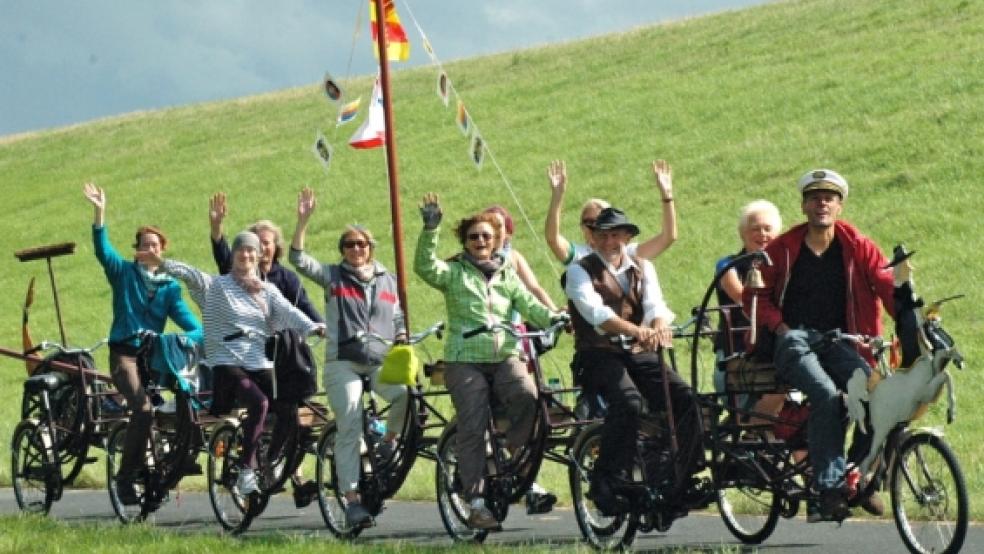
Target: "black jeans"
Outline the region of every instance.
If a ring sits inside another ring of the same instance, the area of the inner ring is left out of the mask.
[[[665,408],[665,397],[662,378],[662,359],[654,351],[635,354],[596,350],[585,350],[578,353],[579,361],[584,369],[584,385],[587,390],[601,394],[609,405],[603,428],[600,454],[594,468],[604,475],[630,468],[636,453],[636,440],[639,428],[639,417],[646,402],[650,412]],[[692,389],[677,373],[668,369],[669,391],[680,450],[677,460],[681,472],[680,477],[694,473],[699,468],[701,441],[697,405]]]

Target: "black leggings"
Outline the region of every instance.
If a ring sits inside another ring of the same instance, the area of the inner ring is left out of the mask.
[[[274,459],[279,455],[287,436],[287,432],[291,418],[296,418],[297,406],[294,402],[270,401],[272,394],[272,385],[271,372],[267,370],[249,370],[234,366],[217,366],[214,371],[224,373],[218,381],[223,382],[224,386],[232,385],[235,389],[235,396],[239,404],[247,410],[247,416],[243,424],[243,466],[257,469],[257,452],[259,440],[264,430],[264,422],[268,412],[272,410],[276,417],[276,422],[269,450],[269,458]]]

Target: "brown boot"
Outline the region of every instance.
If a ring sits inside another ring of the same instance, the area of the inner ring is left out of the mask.
[[[875,516],[882,516],[885,512],[885,506],[883,501],[880,497],[877,492],[872,492],[868,497],[863,498],[859,504],[862,509],[868,513]]]

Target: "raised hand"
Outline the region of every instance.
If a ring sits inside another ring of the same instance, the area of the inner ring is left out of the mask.
[[[547,173],[553,192],[563,194],[566,190],[567,179],[566,172],[566,163],[562,160],[554,160],[549,164]]]
[[[87,200],[95,207],[100,210],[104,210],[106,205],[106,198],[104,190],[91,183],[86,183],[83,189],[83,193]]]
[[[220,192],[212,196],[209,201],[209,217],[210,223],[214,226],[221,226],[222,223],[227,214],[227,204],[226,193]]]
[[[430,230],[436,229],[439,225],[443,215],[439,203],[439,198],[437,194],[432,192],[425,194],[419,206],[425,229]]]
[[[663,200],[673,199],[672,182],[672,170],[670,165],[664,160],[655,160],[652,166],[657,185],[661,194]]]
[[[297,209],[297,216],[299,221],[306,222],[314,212],[316,207],[316,199],[314,190],[309,187],[306,187],[301,190],[298,196]]]

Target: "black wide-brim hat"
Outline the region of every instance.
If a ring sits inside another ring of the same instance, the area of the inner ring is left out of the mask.
[[[635,224],[631,223],[623,211],[617,208],[609,207],[601,210],[591,228],[593,230],[602,230],[625,229],[634,237],[640,233],[639,229]]]

